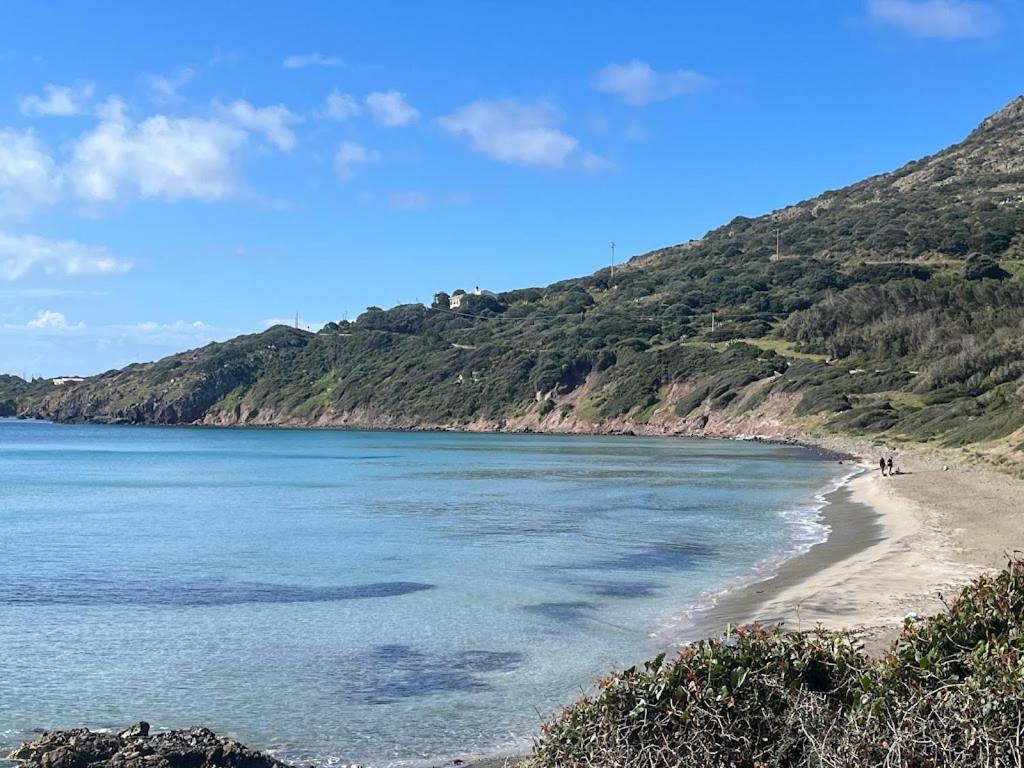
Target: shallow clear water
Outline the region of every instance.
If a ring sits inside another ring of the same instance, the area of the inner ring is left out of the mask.
[[[684,637],[690,612],[724,587],[741,583],[824,536],[815,520],[821,493],[845,469],[801,449],[767,444],[666,439],[64,426],[0,420],[0,742],[9,744],[36,727],[120,727],[141,718],[161,727],[202,724],[294,760],[382,764],[527,744],[540,720],[612,669],[640,661]]]

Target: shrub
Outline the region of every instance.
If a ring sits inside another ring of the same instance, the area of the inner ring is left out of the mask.
[[[755,626],[727,632],[722,641],[708,640],[691,645],[666,665],[664,656],[601,681],[597,695],[580,700],[543,727],[527,768],[830,768],[883,765],[910,768],[968,768],[1021,766],[1024,752],[1024,560],[1014,558],[1003,572],[975,580],[943,613],[921,620],[907,620],[901,636],[880,659],[866,657],[850,634],[817,629],[805,634]]]
[[[793,766],[814,764],[815,746],[805,732],[808,727],[823,733],[851,705],[868,662],[850,635],[816,631],[804,634],[754,626],[728,632],[722,641],[706,640],[685,648],[674,662],[665,665],[664,656],[601,681],[599,695],[576,702],[543,728],[531,764],[534,768],[602,766],[621,768],[656,768],[672,766]]]
[[[1009,277],[1009,273],[1004,270],[995,259],[989,256],[976,253],[967,258],[964,269],[964,277],[968,280],[980,280],[985,278],[1001,280]]]

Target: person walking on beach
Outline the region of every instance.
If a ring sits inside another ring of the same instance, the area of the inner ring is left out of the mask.
[[[886,475],[886,463],[884,457],[880,457],[879,465],[880,467],[881,473],[883,477]]]
[[[887,461],[887,466],[889,477],[893,476],[893,457],[890,455]]]

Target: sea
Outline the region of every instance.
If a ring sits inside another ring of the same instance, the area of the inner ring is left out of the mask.
[[[42,729],[81,727],[120,729],[142,719],[159,728],[201,725],[302,765],[435,766],[459,756],[522,752],[552,712],[593,690],[597,679],[692,639],[697,620],[725,591],[755,582],[829,535],[820,515],[825,495],[848,476],[850,467],[801,447],[757,442],[654,438],[71,425],[0,419],[0,752]]]

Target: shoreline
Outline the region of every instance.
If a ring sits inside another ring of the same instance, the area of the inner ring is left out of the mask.
[[[822,494],[824,504],[818,509],[819,522],[827,527],[827,538],[783,560],[770,573],[724,590],[711,598],[707,606],[692,609],[692,619],[685,631],[665,649],[671,654],[688,644],[702,639],[721,636],[727,625],[783,623],[790,629],[810,629],[814,624],[800,626],[800,608],[774,619],[761,616],[765,609],[796,590],[801,590],[811,574],[821,568],[837,565],[858,557],[884,539],[883,513],[858,498],[851,486],[856,480],[869,476],[870,468],[847,450],[802,441],[761,439],[761,442],[800,446],[824,456],[823,460],[832,459],[857,465],[857,469],[844,478],[837,487]],[[430,768],[449,768],[455,764],[463,768],[516,768],[528,755],[497,752],[493,754],[462,756],[459,762],[430,763]],[[731,440],[739,438],[716,438]]]
[[[697,614],[686,641],[722,635],[726,624],[782,623],[791,630],[808,630],[819,624],[828,629],[848,629],[858,636],[868,653],[878,655],[899,635],[906,616],[933,614],[943,609],[943,596],[952,597],[976,575],[1006,566],[1005,554],[1024,549],[1024,481],[990,468],[979,468],[962,455],[959,461],[944,453],[928,453],[925,449],[894,450],[879,443],[842,438],[806,439],[793,441],[830,456],[855,457],[862,470],[826,496],[827,503],[821,510],[822,522],[830,527],[828,539],[783,562],[773,574],[722,594],[709,608]],[[501,768],[515,766],[524,756],[492,755],[466,759],[462,768]],[[902,473],[883,479],[871,457],[895,452]]]
[[[724,593],[707,609],[698,616],[686,642],[721,635],[728,624],[734,626],[756,622],[764,624],[781,623],[793,631],[814,627],[802,613],[799,598],[788,601],[794,608],[778,611],[779,601],[805,588],[805,582],[822,570],[854,559],[885,539],[885,528],[882,513],[858,499],[852,484],[865,476],[867,469],[860,464],[860,470],[846,478],[838,487],[824,495],[825,502],[819,512],[819,522],[828,528],[827,538],[784,560],[770,574]]]
[[[978,573],[1006,566],[1004,554],[1024,548],[1024,481],[990,468],[979,468],[968,454],[920,446],[896,449],[877,442],[846,437],[722,435],[638,435],[634,436],[751,441],[801,446],[831,460],[860,467],[835,489],[823,494],[826,502],[819,510],[819,520],[829,528],[827,538],[773,566],[775,571],[724,591],[704,609],[697,610],[678,642],[665,642],[670,653],[686,642],[721,635],[727,624],[782,623],[790,630],[807,630],[819,624],[829,629],[849,629],[858,634],[869,653],[877,654],[898,635],[906,615],[935,613],[943,607],[939,594],[951,596]],[[524,756],[500,752],[456,755],[426,763],[437,767],[492,768],[517,765]],[[877,456],[892,454],[902,473],[884,479],[877,470]],[[575,433],[518,432],[535,436],[571,436]],[[608,432],[613,437],[633,436]]]

